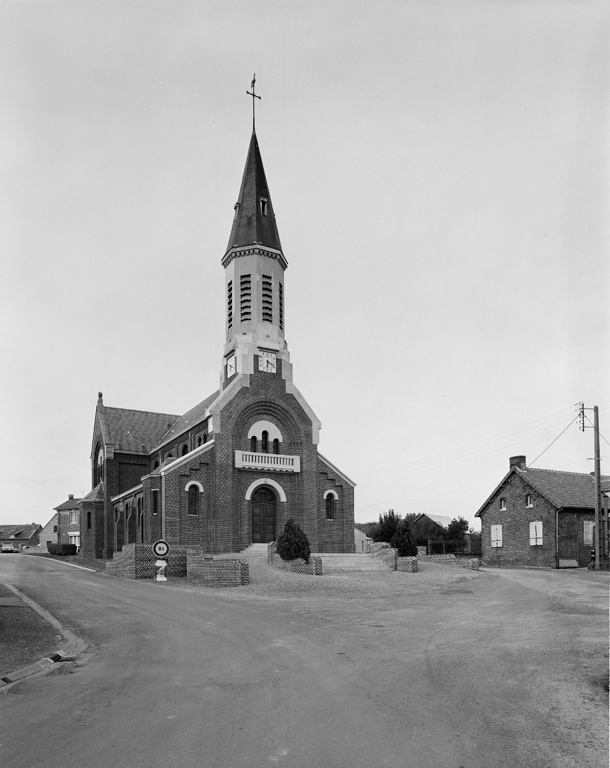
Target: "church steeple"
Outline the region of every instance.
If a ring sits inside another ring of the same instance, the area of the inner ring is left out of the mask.
[[[264,359],[268,370],[276,370],[285,380],[291,376],[290,360],[285,340],[284,289],[284,275],[287,265],[282,249],[266,177],[255,131],[253,130],[228,244],[222,263],[225,269],[226,323],[226,336],[221,377],[221,391],[231,382],[234,376],[261,370],[260,358]]]
[[[240,190],[238,200],[235,206],[235,214],[227,248],[227,252],[236,247],[258,244],[281,252],[281,245],[266,177],[255,131],[253,131],[250,143]]]

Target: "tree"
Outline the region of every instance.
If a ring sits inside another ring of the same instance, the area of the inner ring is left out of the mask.
[[[385,542],[390,543],[395,536],[400,520],[400,516],[396,515],[393,509],[391,509],[386,513],[380,515],[376,528],[371,535],[374,542]]]
[[[398,557],[417,556],[417,545],[411,527],[411,522],[405,518],[399,522],[394,536],[390,542],[392,546],[397,548]]]
[[[465,535],[468,531],[469,523],[463,518],[461,517],[456,519],[452,519],[447,528],[447,532],[446,539],[452,541],[463,541]]]
[[[277,544],[277,552],[283,560],[290,561],[300,558],[309,563],[310,551],[310,544],[306,535],[294,520],[291,517],[286,523],[283,532],[278,539]]]

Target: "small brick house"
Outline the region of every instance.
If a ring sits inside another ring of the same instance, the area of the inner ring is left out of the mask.
[[[58,515],[56,511],[52,517],[42,529],[39,534],[39,541],[37,546],[44,551],[47,551],[47,543],[58,543]]]
[[[73,494],[69,494],[68,500],[53,509],[57,515],[57,537],[56,542],[60,544],[73,544],[80,547],[80,498],[75,499]]]
[[[492,566],[522,566],[555,568],[585,566],[589,565],[594,541],[595,499],[595,486],[593,477],[587,474],[526,467],[526,456],[514,456],[509,459],[509,471],[475,515],[481,519],[482,556],[484,564]]]
[[[288,265],[282,249],[256,135],[253,131],[227,248],[221,262],[225,272],[225,343],[222,357],[219,388],[182,416],[105,406],[99,393],[93,431],[91,459],[92,491],[79,502],[82,555],[109,559],[127,544],[151,543],[162,537],[174,548],[200,548],[209,553],[240,552],[251,544],[275,541],[288,518],[293,517],[308,536],[313,552],[354,552],[354,483],[318,451],[319,419],[293,382],[293,372],[285,337],[285,272]]]

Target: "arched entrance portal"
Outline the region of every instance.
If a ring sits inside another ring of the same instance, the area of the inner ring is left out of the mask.
[[[276,540],[276,520],[277,502],[275,494],[271,491],[269,487],[261,486],[256,489],[252,494],[251,500],[252,506],[252,543],[268,543]]]

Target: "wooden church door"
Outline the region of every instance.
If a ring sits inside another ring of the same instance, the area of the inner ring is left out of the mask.
[[[264,487],[259,487],[252,495],[252,543],[268,543],[276,540],[276,498],[273,492]]]

